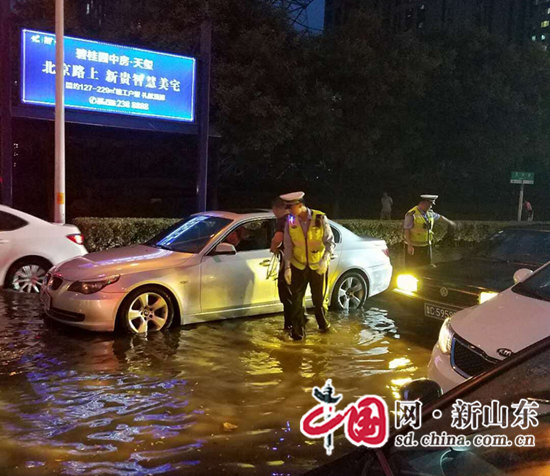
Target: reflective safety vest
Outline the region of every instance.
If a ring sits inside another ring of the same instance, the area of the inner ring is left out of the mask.
[[[319,211],[311,210],[312,214],[307,234],[307,241],[301,225],[296,217],[289,215],[288,224],[289,233],[293,244],[293,252],[290,264],[303,271],[308,265],[310,269],[315,270],[319,268],[319,264],[325,252],[325,246],[323,242],[324,234],[324,226],[325,214]]]
[[[434,222],[433,213],[428,212],[424,215],[417,205],[407,212],[407,215],[413,215],[413,227],[410,231],[410,240],[412,245],[420,247],[431,245],[433,238],[433,230]]]

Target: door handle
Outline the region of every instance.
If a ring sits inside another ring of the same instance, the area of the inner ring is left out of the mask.
[[[263,266],[266,267],[270,265],[271,261],[271,259],[265,259],[259,263],[261,265],[259,266]]]

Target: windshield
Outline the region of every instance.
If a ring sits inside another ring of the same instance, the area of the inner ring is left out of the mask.
[[[534,476],[548,474],[547,463],[550,446],[550,352],[547,346],[545,350],[476,387],[444,407],[440,407],[441,414],[434,418],[425,417],[420,429],[413,432],[414,440],[421,443],[411,448],[393,446],[390,451],[386,452],[395,475],[480,476],[495,475]],[[464,439],[452,441],[448,435],[460,436]]]
[[[544,301],[550,301],[550,266],[545,267],[531,277],[515,285],[512,289],[513,292]]]
[[[498,261],[505,261],[540,264],[550,260],[550,232],[535,230],[501,230],[489,238],[476,252],[476,256],[491,259]]]
[[[225,218],[203,215],[199,215],[190,217],[179,222],[162,232],[146,243],[149,246],[165,249],[178,252],[190,253],[194,254],[200,252],[209,241],[213,237],[229,224],[233,221]]]

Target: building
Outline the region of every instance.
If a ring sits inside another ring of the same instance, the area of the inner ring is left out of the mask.
[[[550,41],[550,0],[533,0],[531,7],[531,14],[529,17],[529,34],[532,41],[542,44],[545,49],[547,49],[548,42]]]
[[[329,29],[339,24],[358,7],[372,10],[380,17],[388,30],[394,33],[410,31],[419,32],[428,32],[476,27],[486,28],[490,32],[501,36],[509,42],[521,43],[527,40],[545,41],[550,21],[550,0],[326,0],[325,9],[325,29]]]

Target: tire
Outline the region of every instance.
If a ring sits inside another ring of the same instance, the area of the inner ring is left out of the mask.
[[[167,291],[160,287],[154,286],[144,286],[129,293],[120,306],[118,314],[117,323],[119,327],[123,332],[131,334],[145,334],[148,332],[156,332],[161,331],[170,327],[173,321],[175,313],[173,301],[171,296]]]
[[[358,309],[362,307],[368,296],[368,286],[366,278],[358,271],[348,271],[337,280],[332,295],[332,307],[334,310],[345,311],[350,311]]]
[[[47,260],[37,257],[28,257],[20,260],[11,265],[6,275],[5,283],[5,287],[22,293],[39,293],[44,282],[47,271],[53,266]]]

